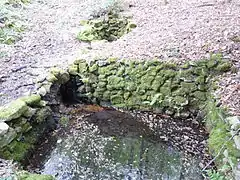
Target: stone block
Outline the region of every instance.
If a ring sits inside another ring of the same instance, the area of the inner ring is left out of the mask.
[[[0,108],[0,122],[9,121],[13,119],[19,118],[24,113],[28,110],[28,108],[27,104],[23,101],[19,99],[17,100],[16,100],[12,102],[5,106],[1,107]]]

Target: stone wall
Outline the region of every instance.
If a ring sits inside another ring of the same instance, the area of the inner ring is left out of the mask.
[[[92,61],[88,63],[84,60],[77,60],[74,64],[69,67],[69,73],[82,81],[84,85],[79,86],[77,92],[79,97],[83,97],[85,96],[92,100],[110,102],[113,106],[125,108],[150,109],[157,109],[158,111],[168,113],[172,115],[175,114],[190,112],[197,110],[205,103],[209,95],[209,89],[212,88],[210,81],[212,76],[221,73],[230,69],[230,63],[217,58],[195,62],[190,62],[180,65],[172,63],[162,62],[155,60],[143,62],[141,61],[136,61],[120,60],[113,58],[108,58],[110,59]]]

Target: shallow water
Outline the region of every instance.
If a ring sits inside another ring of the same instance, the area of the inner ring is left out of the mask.
[[[195,159],[187,160],[188,167],[185,166],[186,160],[180,152],[160,141],[156,141],[156,137],[152,137],[151,132],[145,124],[140,122],[136,122],[129,114],[116,111],[105,111],[94,113],[86,118],[79,118],[64,135],[58,137],[56,145],[49,155],[45,155],[45,159],[39,171],[43,174],[50,174],[56,177],[57,180],[77,180],[81,179],[85,180],[110,180],[114,179],[119,180],[183,180],[198,180],[202,179],[200,170],[197,164],[199,161]]]

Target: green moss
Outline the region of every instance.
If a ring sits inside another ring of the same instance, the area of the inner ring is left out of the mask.
[[[69,66],[68,69],[68,73],[71,75],[77,75],[78,73],[78,65],[74,64],[73,64]]]
[[[181,96],[177,96],[173,98],[175,99],[174,100],[176,104],[176,105],[183,106],[184,106],[188,105],[189,101],[188,102],[188,98]]]
[[[197,77],[195,81],[196,81],[197,84],[205,84],[206,82],[206,77],[201,75]]]
[[[126,100],[130,97],[131,93],[129,92],[125,92],[124,95],[124,99]]]
[[[207,100],[206,93],[201,91],[195,91],[193,94],[195,98],[201,101],[206,101]]]
[[[78,64],[78,70],[80,74],[81,75],[88,71],[88,64],[85,62],[81,62],[81,60]]]
[[[84,30],[79,33],[77,37],[79,40],[84,41],[103,40],[113,41],[117,39],[125,34],[129,32],[134,28],[136,27],[136,25],[128,20],[126,17],[121,17],[117,14],[110,11],[106,16],[107,16],[107,18],[95,19],[87,21],[84,21],[83,26],[84,26]]]
[[[106,88],[107,82],[102,82],[102,81],[98,83],[98,87],[101,88]]]
[[[28,108],[27,104],[23,101],[19,99],[14,101],[13,101],[9,104],[3,107],[0,107],[0,122],[3,121],[10,121],[10,120],[18,118],[28,110]]]
[[[34,174],[30,173],[26,171],[19,171],[21,172],[17,172],[17,179],[20,180],[53,180],[56,178],[54,178],[50,175]]]
[[[183,90],[183,91],[187,93],[187,92],[191,92],[190,93],[198,89],[197,88],[197,87],[195,83],[186,82],[182,82],[181,85],[181,86]]]
[[[93,65],[89,67],[89,72],[93,72],[98,70],[98,65],[97,64],[93,64]]]
[[[231,66],[232,66],[230,62],[222,62],[214,69],[218,72],[225,72],[230,70]]]
[[[44,122],[47,118],[51,116],[52,112],[50,108],[49,107],[45,107],[45,108],[38,109],[35,115],[34,119],[36,123],[40,123]]]
[[[113,65],[107,65],[109,66],[99,67],[98,72],[100,75],[108,76],[116,73],[116,70],[119,68],[117,66]]]
[[[110,99],[112,103],[112,104],[116,105],[117,104],[122,104],[122,102],[124,102],[123,96],[119,94],[115,95],[114,95],[110,97]]]
[[[171,91],[170,87],[166,87],[162,86],[161,88],[160,86],[160,93],[161,93],[165,96],[170,96],[171,95]]]
[[[46,76],[47,81],[52,82],[52,83],[57,81],[59,79],[55,78],[57,77],[55,76],[51,73],[49,74],[48,74],[47,78]]]
[[[207,63],[207,67],[210,69],[216,67],[218,65],[218,61],[217,60],[213,58],[214,59],[210,59]]]
[[[123,78],[121,77],[115,76],[111,76],[107,78],[108,82],[108,85],[112,87],[111,89],[120,89],[124,88],[125,84],[125,82]]]
[[[104,101],[110,100],[111,92],[109,91],[104,91],[103,96],[103,100],[106,100]]]
[[[19,162],[19,161],[23,160],[29,149],[33,148],[33,145],[27,142],[22,142],[15,140],[10,143],[10,144],[3,148],[0,152],[1,156],[6,159],[12,159]]]
[[[132,92],[136,90],[137,89],[137,85],[133,82],[128,81],[124,83],[126,84],[125,85],[124,90],[129,91],[127,92]]]
[[[141,85],[138,86],[141,86],[142,89],[151,89],[152,83],[155,78],[155,76],[149,75],[147,74],[141,77]]]
[[[24,101],[27,105],[32,106],[38,106],[40,101],[41,101],[41,96],[37,94],[33,94],[29,96],[26,96],[19,98],[20,100]]]
[[[239,156],[240,151],[235,148],[233,140],[230,140],[231,136],[228,125],[226,123],[219,121],[218,122],[214,128],[212,130],[209,137],[208,142],[209,148],[211,152],[214,156],[217,156],[219,153],[220,151],[220,155],[217,157],[217,161],[218,165],[220,165],[224,164],[223,158],[224,158],[223,152],[226,148],[227,149],[229,158],[236,164],[237,160],[237,156],[238,158]],[[223,149],[222,150],[223,144],[225,145]]]

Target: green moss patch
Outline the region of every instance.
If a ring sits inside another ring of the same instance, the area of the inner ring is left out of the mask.
[[[84,21],[80,23],[84,26],[84,30],[79,33],[77,37],[79,40],[84,41],[102,40],[113,41],[119,38],[125,34],[129,32],[134,28],[137,26],[125,17],[122,17],[119,15],[110,11],[107,15],[101,18],[92,20]]]
[[[34,174],[30,173],[26,171],[20,171],[19,173],[18,171],[16,175],[18,180],[53,180],[56,178],[54,178],[50,175]]]
[[[233,179],[236,168],[240,158],[240,151],[236,146],[234,142],[234,138],[239,137],[238,133],[234,134],[231,126],[231,122],[227,122],[228,120],[226,112],[221,108],[217,107],[213,101],[208,101],[208,103],[205,109],[207,113],[205,118],[206,122],[206,127],[209,132],[210,132],[208,141],[208,145],[210,153],[215,157],[215,161],[214,162],[217,167],[218,167],[218,171],[217,173],[226,179]],[[237,119],[235,118],[229,118],[232,119]]]

